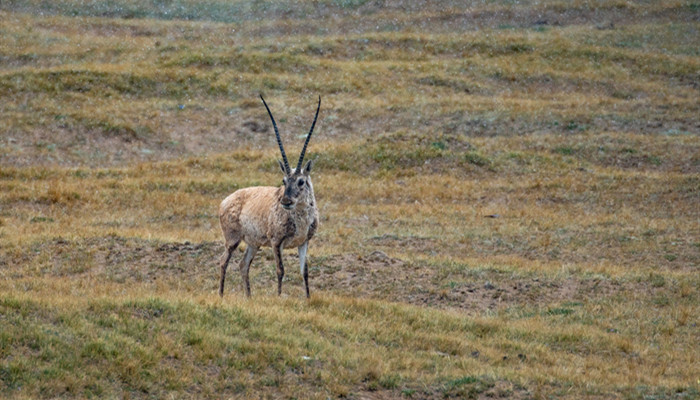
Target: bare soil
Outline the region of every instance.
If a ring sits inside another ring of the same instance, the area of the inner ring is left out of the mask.
[[[312,292],[329,292],[356,297],[379,299],[435,308],[459,310],[469,315],[498,310],[559,307],[563,304],[582,304],[594,299],[598,301],[639,291],[650,293],[659,290],[668,290],[673,283],[648,280],[640,282],[619,280],[597,276],[590,277],[572,276],[550,278],[532,274],[516,276],[495,270],[463,271],[445,273],[440,267],[433,267],[390,257],[380,250],[365,254],[342,254],[310,257],[310,282]],[[143,285],[163,284],[195,292],[214,292],[218,289],[220,256],[224,253],[220,242],[183,243],[163,243],[139,239],[110,236],[70,242],[59,238],[46,243],[37,243],[26,251],[0,249],[0,265],[6,269],[5,277],[20,278],[34,275],[69,276],[84,275],[121,284],[135,283]],[[272,294],[276,280],[274,261],[270,249],[263,249],[258,254],[251,269],[251,287],[253,295]],[[286,271],[283,295],[293,296],[302,295],[302,282],[298,269],[298,255],[287,251],[284,256]],[[226,294],[240,295],[240,280],[237,267],[242,255],[238,250],[228,267]]]

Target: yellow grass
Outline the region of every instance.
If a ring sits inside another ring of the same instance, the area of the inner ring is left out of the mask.
[[[0,397],[19,398],[651,398],[686,399],[698,397],[698,306],[700,251],[700,145],[697,122],[698,40],[697,5],[690,3],[604,2],[436,3],[419,10],[411,1],[393,5],[359,1],[298,2],[272,1],[258,9],[248,3],[184,1],[178,10],[128,1],[86,4],[68,0],[53,8],[49,3],[16,0],[0,6],[0,389]],[[229,269],[229,291],[222,300],[216,294],[222,245],[217,218],[218,202],[238,187],[279,184],[278,151],[258,96],[264,92],[278,121],[291,160],[299,150],[318,95],[323,97],[321,116],[307,155],[316,159],[313,178],[322,221],[310,248],[312,300],[305,302],[294,253],[285,254],[286,274],[282,298],[275,297],[272,253],[262,250],[252,267],[252,300],[242,298],[236,265]]]

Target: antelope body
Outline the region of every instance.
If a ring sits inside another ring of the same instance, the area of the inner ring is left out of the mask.
[[[302,162],[320,110],[320,98],[311,128],[307,136],[296,168],[290,169],[275,121],[265,101],[261,96],[263,102],[271,119],[281,153],[282,159],[279,163],[284,175],[282,187],[250,187],[238,190],[224,199],[219,208],[219,218],[225,241],[225,250],[220,266],[221,272],[219,294],[223,297],[226,271],[232,255],[242,241],[246,243],[247,247],[239,266],[246,295],[250,297],[249,270],[250,264],[260,247],[271,247],[277,264],[278,296],[281,292],[284,269],[281,252],[285,248],[298,247],[300,267],[304,282],[307,299],[309,296],[307,252],[309,240],[313,237],[318,225],[319,216],[310,175],[312,160],[302,167]]]

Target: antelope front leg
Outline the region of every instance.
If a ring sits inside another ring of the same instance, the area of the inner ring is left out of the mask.
[[[300,271],[302,275],[304,281],[307,300],[310,297],[308,279],[308,264],[306,258],[308,247],[308,241],[298,247],[298,251],[300,264]]]
[[[284,268],[282,262],[282,257],[281,253],[282,247],[282,242],[274,246],[274,254],[277,266],[278,288],[278,296],[281,295],[282,282],[284,275]]]

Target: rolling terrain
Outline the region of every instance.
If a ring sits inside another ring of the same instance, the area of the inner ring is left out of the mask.
[[[700,397],[700,119],[700,4],[692,1],[513,1],[429,2],[342,0],[310,1],[55,1],[11,0],[0,3],[0,398],[347,398],[358,399],[433,398],[690,399]],[[290,161],[298,155],[320,94],[324,103],[306,157],[315,159],[313,178],[322,223],[309,248],[311,301],[305,301],[295,252],[285,253],[286,274],[282,297],[276,297],[274,257],[269,249],[260,250],[251,268],[251,300],[242,296],[236,254],[229,269],[226,296],[218,297],[218,263],[224,247],[216,213],[221,200],[239,187],[279,184],[278,149],[259,94],[263,92],[277,120]]]

